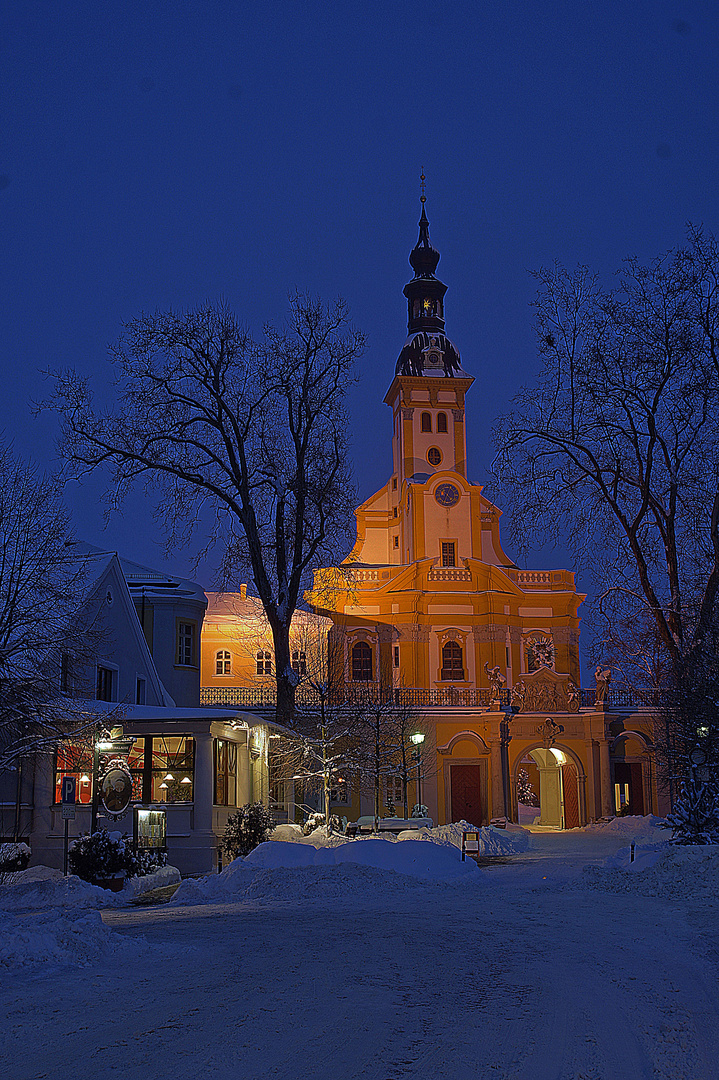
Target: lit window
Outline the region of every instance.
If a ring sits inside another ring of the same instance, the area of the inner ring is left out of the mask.
[[[292,669],[300,677],[306,677],[307,673],[306,652],[301,650],[295,650],[292,654]]]
[[[441,681],[464,681],[464,676],[462,654],[462,650],[459,644],[455,641],[449,641],[442,647],[442,656]]]
[[[427,459],[430,464],[435,467],[441,463],[442,457],[441,453],[437,447],[431,447],[427,454]]]
[[[216,654],[216,675],[222,676],[231,674],[231,653],[227,650],[219,650]]]
[[[194,739],[183,736],[153,737],[148,743],[151,747],[149,801],[171,803],[192,802],[194,782]]]
[[[55,773],[55,803],[59,804],[62,799],[62,785],[64,777],[69,776],[74,777],[76,784],[76,801],[81,804],[89,804],[92,800],[93,751],[91,741],[83,742],[62,741],[59,745],[56,752]]]
[[[372,651],[369,645],[365,642],[359,642],[352,648],[352,681],[357,682],[367,682],[372,680]]]
[[[447,433],[448,429],[447,422],[447,416],[445,412],[440,412],[437,416],[437,432],[442,433]]]
[[[259,650],[256,654],[256,674],[259,676],[272,676],[272,652]]]
[[[421,417],[421,432],[432,432],[431,416],[430,412],[422,412]]]
[[[227,806],[236,806],[237,748],[237,743],[216,739],[214,745],[215,796],[214,801],[216,805]]]
[[[195,666],[195,624],[186,622],[178,622],[177,627],[177,664],[180,666]]]
[[[455,558],[455,542],[442,542],[442,567],[453,567],[456,565]]]

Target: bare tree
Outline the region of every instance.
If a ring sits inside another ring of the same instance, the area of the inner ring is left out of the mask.
[[[63,692],[63,679],[68,684],[73,670],[86,666],[94,637],[91,626],[78,615],[86,579],[85,570],[69,543],[68,519],[57,483],[15,458],[8,449],[1,449],[0,460],[0,802],[15,800],[13,836],[19,837],[23,765],[32,755],[53,753],[59,742],[95,729],[99,719],[88,702],[72,698]]]
[[[521,390],[511,412],[496,425],[495,493],[512,511],[513,540],[521,547],[534,540],[568,540],[578,565],[590,565],[599,597],[594,612],[601,630],[604,658],[622,668],[628,682],[661,681],[678,676],[704,649],[714,621],[719,575],[719,257],[715,239],[692,228],[686,247],[670,251],[645,268],[632,258],[625,263],[616,288],[606,291],[585,267],[571,273],[558,266],[539,272],[536,308],[541,368],[538,386]]]
[[[333,562],[349,528],[355,501],[348,465],[345,390],[364,347],[363,335],[349,326],[346,306],[341,300],[330,306],[297,294],[291,298],[289,323],[280,330],[268,325],[261,343],[253,342],[226,307],[209,305],[180,315],[171,312],[142,317],[127,324],[110,357],[118,372],[118,400],[113,413],[97,413],[86,381],[73,372],[59,376],[54,404],[63,413],[64,455],[74,473],[110,467],[115,501],[139,478],[160,490],[162,514],[170,540],[188,540],[203,509],[209,508],[215,520],[209,543],[221,539],[224,552],[224,579],[229,584],[241,566],[250,570],[274,638],[278,720],[293,721],[297,679],[290,657],[290,624],[311,568]]]

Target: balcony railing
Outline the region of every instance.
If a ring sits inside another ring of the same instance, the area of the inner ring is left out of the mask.
[[[433,689],[417,688],[392,688],[360,683],[331,689],[326,700],[333,707],[357,704],[372,700],[419,708],[490,708],[493,696],[491,688],[457,688],[450,686]],[[201,706],[228,707],[243,709],[272,709],[276,703],[276,691],[272,685],[255,687],[203,687],[200,692]],[[658,705],[657,691],[610,688],[605,698],[605,708],[613,709],[653,708]],[[300,708],[319,708],[321,698],[311,687],[299,685],[295,699]],[[581,706],[592,708],[595,704],[595,688],[581,689]],[[510,703],[510,691],[504,688],[500,696],[501,708],[507,708]]]

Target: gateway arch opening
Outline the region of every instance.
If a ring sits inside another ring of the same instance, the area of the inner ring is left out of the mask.
[[[576,766],[565,752],[554,747],[547,749],[538,747],[525,754],[520,761],[517,776],[518,821],[520,825],[536,825],[562,829],[578,828],[580,824],[579,799],[579,779]]]

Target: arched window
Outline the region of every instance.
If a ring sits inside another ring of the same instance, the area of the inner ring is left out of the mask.
[[[306,677],[307,673],[306,652],[302,650],[296,650],[292,652],[292,660],[291,662],[293,671],[300,677]]]
[[[422,412],[421,417],[421,431],[431,433],[432,430],[431,415],[429,412]]]
[[[445,412],[440,412],[437,416],[437,433],[447,433],[448,429],[447,422],[447,416]]]
[[[368,682],[372,680],[372,651],[369,645],[365,642],[359,642],[352,647],[352,682]]]
[[[272,676],[272,656],[271,652],[261,650],[256,653],[256,674],[259,676]]]
[[[216,675],[231,675],[231,653],[227,650],[220,650],[216,652]]]
[[[442,648],[442,656],[441,681],[464,681],[464,676],[462,653],[462,649],[456,641],[450,639]]]

